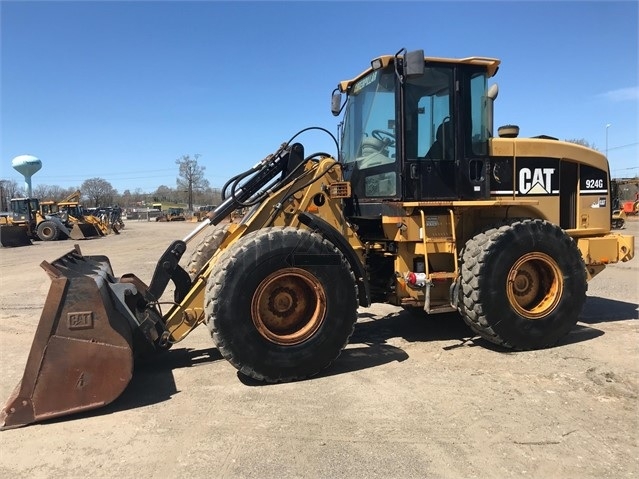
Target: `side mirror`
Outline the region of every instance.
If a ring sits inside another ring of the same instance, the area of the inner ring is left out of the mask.
[[[425,69],[424,54],[424,50],[418,50],[406,53],[404,59],[404,74],[406,77],[419,76],[423,75]]]
[[[342,96],[338,89],[335,89],[332,94],[331,103],[331,111],[333,115],[334,116],[338,116],[340,114],[342,107]]]

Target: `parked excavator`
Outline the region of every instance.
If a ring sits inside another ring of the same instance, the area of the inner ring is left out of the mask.
[[[316,376],[336,359],[354,331],[358,308],[379,301],[430,314],[456,310],[477,336],[508,349],[523,350],[552,347],[575,326],[586,297],[587,283],[611,263],[631,260],[634,255],[634,237],[611,233],[611,203],[608,160],[599,152],[545,135],[523,139],[512,124],[493,135],[493,105],[498,89],[486,83],[497,73],[499,59],[476,57],[458,59],[425,57],[423,51],[402,51],[373,59],[371,66],[354,78],[339,83],[332,96],[331,110],[338,117],[343,111],[339,139],[322,127],[305,128],[248,170],[231,178],[223,187],[223,201],[187,236],[170,244],[158,261],[149,285],[133,274],[116,277],[106,256],[84,256],[78,247],[56,260],[40,264],[52,280],[22,379],[0,413],[3,429],[97,408],[117,399],[131,379],[136,358],[167,350],[205,323],[219,352],[244,375],[271,384]],[[323,131],[335,146],[335,153],[307,152],[297,139],[308,130]],[[172,307],[163,314],[158,304],[171,281],[174,289]],[[238,223],[224,221],[237,210],[247,210]],[[187,248],[192,249],[190,260],[181,262]]]

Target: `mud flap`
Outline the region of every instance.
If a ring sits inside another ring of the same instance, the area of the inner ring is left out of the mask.
[[[29,237],[28,230],[26,226],[8,225],[2,225],[0,228],[0,245],[4,247],[15,247],[32,245],[31,239]]]
[[[22,379],[0,413],[0,429],[9,429],[48,419],[101,407],[113,401],[124,391],[132,376],[134,360],[133,351],[133,322],[124,298],[137,295],[135,284],[117,282],[113,277],[109,260],[106,256],[83,257],[77,249],[50,264],[44,261],[41,265],[53,279],[35,335]]]

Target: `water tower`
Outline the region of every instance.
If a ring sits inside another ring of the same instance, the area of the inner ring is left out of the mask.
[[[32,192],[31,176],[41,169],[42,165],[41,160],[34,156],[30,155],[21,155],[16,157],[12,161],[12,167],[24,176],[25,184],[25,192],[27,197],[31,197]]]

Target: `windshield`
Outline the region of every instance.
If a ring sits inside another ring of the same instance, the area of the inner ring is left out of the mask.
[[[385,197],[397,195],[397,176],[394,165],[396,161],[395,120],[395,86],[396,76],[392,67],[387,69],[374,71],[353,85],[349,95],[345,113],[341,148],[342,160],[347,166],[347,176],[355,176],[351,180],[356,194],[361,197]]]
[[[394,86],[395,72],[391,69],[373,71],[353,86],[346,105],[342,143],[342,158],[345,163],[349,163],[359,160],[364,156],[372,153],[369,149],[377,147],[377,151],[387,153],[387,158],[395,158],[395,90]]]

